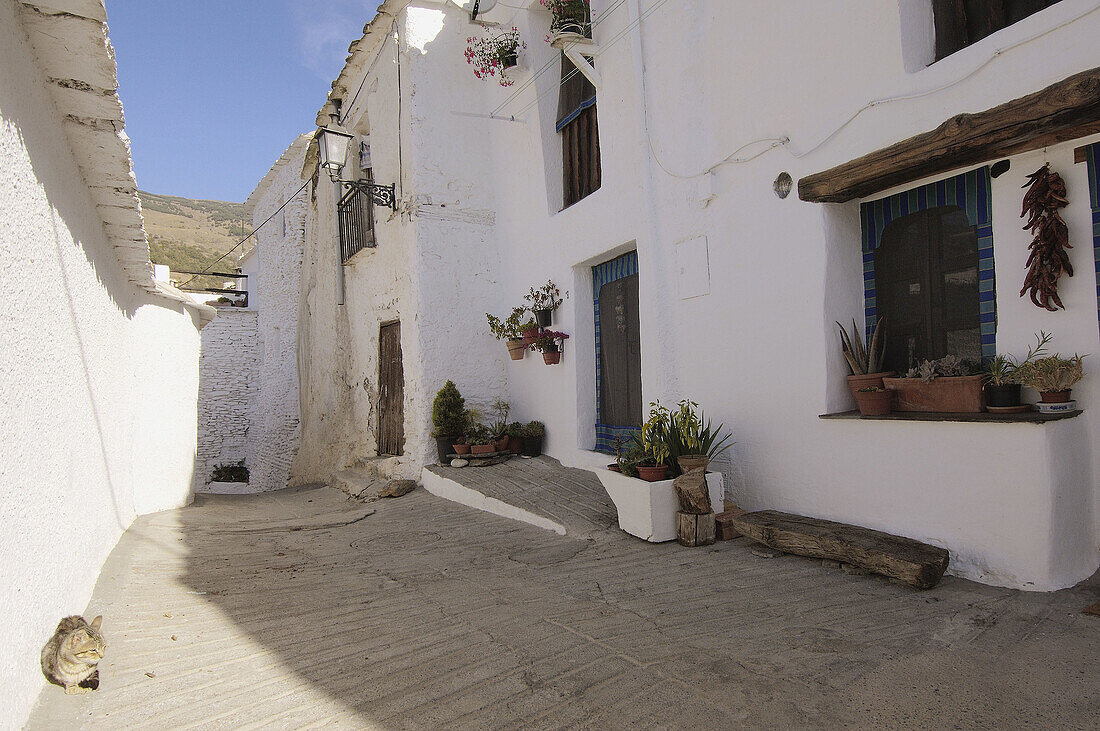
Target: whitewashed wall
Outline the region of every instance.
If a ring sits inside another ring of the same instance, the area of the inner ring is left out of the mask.
[[[258,389],[258,376],[260,360],[256,311],[222,306],[213,321],[203,329],[198,384],[198,445],[194,470],[194,490],[200,493],[210,481],[213,468],[223,464],[234,464],[242,460],[251,468],[247,460],[255,400]]]
[[[137,513],[184,505],[188,500],[195,441],[194,416],[199,341],[192,309],[145,293],[128,283],[76,162],[11,2],[0,2],[0,258],[0,286],[7,295],[0,323],[0,438],[5,446],[0,461],[0,624],[0,674],[6,683],[0,702],[0,728],[19,728],[44,684],[38,654],[62,616],[85,611],[103,561]]]
[[[476,78],[460,59],[466,37],[478,31],[454,5],[421,0],[396,15],[402,50],[400,109],[392,40],[377,57],[353,58],[353,67],[372,71],[345,79],[348,96],[361,89],[348,117],[369,124],[379,182],[393,182],[400,143],[403,216],[380,227],[380,246],[348,266],[348,306],[334,307],[336,253],[331,185],[322,179],[310,230],[302,308],[305,373],[303,451],[315,466],[343,464],[370,453],[378,321],[401,317],[408,383],[407,420],[424,425],[412,453],[429,462],[426,403],[448,376],[477,405],[507,391],[515,418],[547,422],[547,451],[567,464],[597,468],[608,460],[593,452],[595,404],[591,266],[636,248],[640,259],[643,401],[694,398],[737,442],[725,467],[731,496],[747,508],[777,508],[864,525],[949,547],[953,573],[988,583],[1045,590],[1071,585],[1095,571],[1100,520],[1093,378],[1074,389],[1086,415],[1065,423],[1041,425],[823,421],[817,415],[852,408],[833,322],[863,317],[858,203],[823,205],[775,197],[771,183],[782,170],[798,179],[933,128],[956,113],[982,111],[1093,67],[1100,14],[1088,0],[1067,0],[932,65],[931,0],[901,0],[897,3],[697,0],[687,3],[592,0],[603,83],[598,104],[603,181],[601,190],[561,212],[561,144],[555,130],[559,54],[544,42],[550,15],[531,2],[528,9],[499,5],[484,19],[519,28],[528,46],[512,89]],[[1053,331],[1060,350],[1100,353],[1084,166],[1071,164],[1076,141],[1012,158],[1012,170],[993,184],[1000,349],[1021,354],[1037,329]],[[1068,181],[1072,203],[1067,210],[1077,276],[1063,282],[1067,312],[1045,313],[1016,297],[1028,237],[1019,229],[1020,182],[1046,157]],[[483,311],[503,314],[549,277],[567,294],[554,326],[571,334],[560,366],[547,367],[535,356],[513,363],[485,330]],[[702,237],[706,239],[708,295],[681,299],[677,244]]]
[[[300,440],[297,353],[297,324],[302,257],[309,192],[299,190],[302,184],[300,174],[305,143],[295,142],[270,174],[270,180],[253,207],[253,225],[258,226],[274,215],[267,224],[258,229],[256,249],[250,258],[255,263],[248,267],[250,308],[256,310],[259,354],[258,383],[252,410],[247,459],[250,469],[250,489],[258,491],[281,489],[287,486],[292,462],[297,452]]]
[[[833,321],[863,318],[858,203],[828,206],[775,197],[770,184],[784,169],[797,179],[933,128],[957,112],[979,111],[1029,93],[1097,64],[1093,40],[1100,26],[1094,2],[1067,0],[931,66],[930,3],[727,2],[715,0],[663,5],[634,29],[628,26],[654,4],[628,0],[596,28],[604,87],[598,98],[603,179],[601,190],[565,211],[560,211],[560,143],[554,130],[556,66],[509,102],[511,91],[473,79],[439,94],[435,118],[460,131],[468,123],[450,111],[515,115],[519,122],[476,121],[491,136],[489,146],[467,145],[467,162],[492,157],[500,279],[498,311],[505,312],[529,287],[551,277],[570,294],[555,323],[571,334],[561,366],[547,369],[536,357],[507,365],[516,415],[548,422],[547,450],[569,464],[597,467],[607,458],[593,454],[594,378],[591,266],[635,247],[641,264],[643,400],[693,398],[735,434],[730,495],[748,508],[780,508],[874,527],[948,546],[956,574],[991,583],[1041,590],[1066,586],[1088,576],[1098,566],[1094,378],[1074,389],[1085,416],[1056,426],[822,422],[817,414],[850,408]],[[1027,237],[1018,218],[1022,176],[1042,164],[1043,152],[1012,157],[1012,172],[994,182],[993,200],[1000,348],[1021,354],[1037,329],[1053,331],[1062,352],[1100,352],[1084,166],[1071,164],[1076,141],[1048,149],[1045,155],[1067,180],[1074,203],[1067,210],[1077,276],[1063,282],[1068,311],[1048,314],[1017,298]],[[703,235],[708,241],[710,295],[680,300],[676,244]],[[557,54],[542,41],[549,18],[544,12],[497,8],[487,18],[519,26],[528,44],[527,67],[538,71]],[[756,159],[702,173],[727,157],[750,158]],[[458,163],[442,171],[460,181],[472,179]],[[909,101],[869,102],[948,87]],[[767,152],[770,138],[790,137],[789,145]],[[592,0],[597,16],[614,3]],[[451,32],[468,35],[459,22]]]

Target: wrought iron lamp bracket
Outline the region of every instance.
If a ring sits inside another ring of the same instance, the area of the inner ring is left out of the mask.
[[[393,211],[397,211],[395,184],[386,186],[363,180],[356,181],[341,181],[343,194],[340,202],[344,202],[357,191],[369,195],[374,205],[390,207]]]

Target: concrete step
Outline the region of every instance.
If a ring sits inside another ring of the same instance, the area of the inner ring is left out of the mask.
[[[381,478],[376,473],[362,468],[357,467],[338,472],[334,477],[333,486],[351,497],[356,498],[365,497],[376,493],[388,482],[388,478]]]

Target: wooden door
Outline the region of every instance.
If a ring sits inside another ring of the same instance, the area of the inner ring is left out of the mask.
[[[403,430],[403,370],[400,340],[400,322],[381,325],[379,341],[379,396],[377,442],[379,455],[402,455],[404,437]]]
[[[616,438],[628,444],[642,425],[642,398],[640,353],[639,282],[636,252],[631,253],[593,268],[596,337],[597,397],[596,450],[614,452]]]

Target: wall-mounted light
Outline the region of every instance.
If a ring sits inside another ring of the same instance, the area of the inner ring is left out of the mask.
[[[340,129],[334,129],[335,123],[335,118],[334,123],[327,128],[320,129],[317,137],[321,167],[326,170],[333,181],[338,181],[342,169],[346,163],[348,148],[353,136]]]
[[[773,184],[773,189],[776,195],[781,199],[785,199],[792,190],[793,182],[792,178],[788,172],[784,171],[778,175]]]

